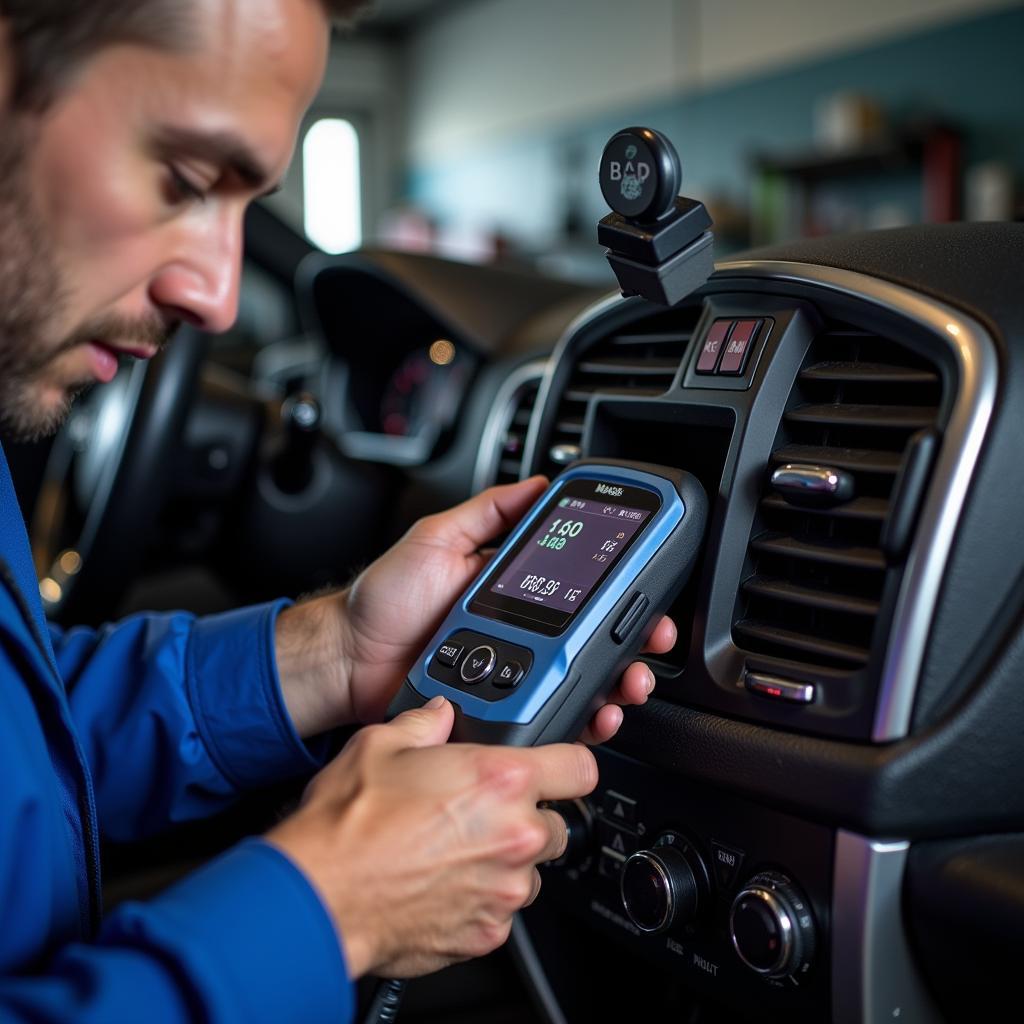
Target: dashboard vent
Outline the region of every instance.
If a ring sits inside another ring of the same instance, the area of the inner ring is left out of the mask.
[[[557,409],[556,418],[548,444],[549,458],[544,468],[546,472],[558,472],[559,460],[550,458],[551,451],[581,446],[587,408],[591,397],[598,393],[634,397],[654,397],[662,395],[670,388],[692,336],[700,311],[698,307],[655,316],[640,322],[621,332],[601,339],[577,356]]]
[[[537,398],[542,377],[538,375],[527,379],[515,392],[509,411],[508,424],[499,440],[500,449],[494,483],[501,484],[516,482],[520,479],[525,446],[530,421]]]
[[[787,464],[831,467],[853,478],[853,497],[817,507],[792,504],[766,483],[748,547],[748,575],[740,588],[732,638],[741,649],[813,665],[854,671],[868,664],[874,639],[885,639],[885,626],[874,636],[887,581],[894,571],[881,548],[895,481],[919,432],[936,428],[942,397],[942,378],[937,369],[912,351],[889,339],[834,323],[813,342],[791,394],[772,456],[770,471]]]

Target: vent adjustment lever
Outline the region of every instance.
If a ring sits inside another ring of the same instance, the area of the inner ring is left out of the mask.
[[[849,501],[855,494],[854,477],[842,469],[819,465],[788,463],[773,471],[770,481],[772,488],[789,504],[801,507],[826,508]]]

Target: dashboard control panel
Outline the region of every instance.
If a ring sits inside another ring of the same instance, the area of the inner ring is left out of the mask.
[[[826,1020],[829,1012],[829,913],[834,836],[833,831],[723,793],[684,787],[662,772],[608,750],[600,750],[601,784],[581,810],[555,805],[570,821],[573,855],[545,869],[544,897],[569,910],[573,917],[664,972],[667,984],[674,977],[715,1001],[740,1011],[787,1015],[789,1020]]]

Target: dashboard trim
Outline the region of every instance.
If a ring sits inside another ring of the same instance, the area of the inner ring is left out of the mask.
[[[495,397],[493,406],[485,422],[473,475],[473,494],[494,484],[501,460],[500,441],[511,424],[514,407],[525,387],[533,380],[543,381],[547,367],[548,359],[535,359],[516,367],[503,382]],[[521,464],[520,479],[522,479],[522,470],[529,464],[527,460],[527,443],[524,443],[523,459]]]
[[[836,836],[833,889],[832,928],[832,1019],[835,1024],[865,1024],[876,1021],[908,1021],[917,1024],[928,1024],[942,1020],[915,966],[902,919],[902,882],[910,844],[906,841],[876,841],[841,829]]]
[[[959,371],[959,386],[904,571],[886,651],[872,733],[874,742],[894,741],[908,735],[927,638],[957,526],[995,404],[998,375],[996,348],[988,332],[974,319],[932,298],[886,281],[855,272],[824,266],[782,261],[737,261],[718,263],[714,283],[730,277],[767,279],[817,286],[853,298],[865,300],[915,322],[943,340],[951,350]]]

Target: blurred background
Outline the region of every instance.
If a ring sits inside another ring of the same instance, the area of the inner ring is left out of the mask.
[[[684,193],[706,201],[715,220],[718,255],[791,237],[929,221],[1024,218],[1024,3],[1001,0],[441,0],[380,0],[354,31],[338,34],[325,87],[309,117],[286,190],[270,201],[276,212],[329,252],[380,244],[475,261],[526,264],[579,280],[613,283],[595,239],[595,224],[606,212],[597,185],[596,168],[605,141],[619,127],[648,124],[670,135],[683,157]]]

